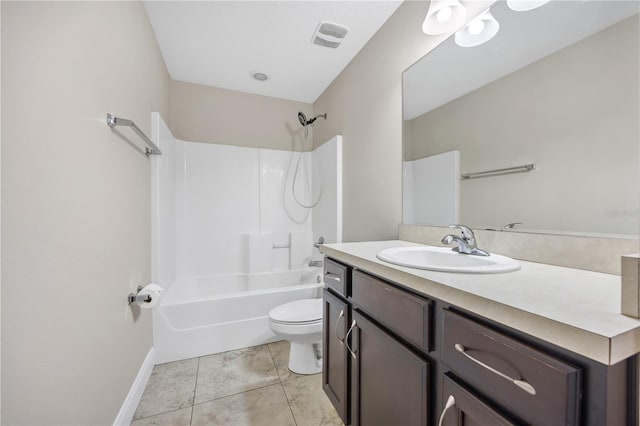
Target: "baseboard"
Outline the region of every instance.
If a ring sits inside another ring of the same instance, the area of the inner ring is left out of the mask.
[[[125,400],[122,405],[120,410],[113,424],[115,426],[128,426],[131,422],[141,398],[152,372],[156,359],[155,349],[152,347],[149,351],[135,379]]]

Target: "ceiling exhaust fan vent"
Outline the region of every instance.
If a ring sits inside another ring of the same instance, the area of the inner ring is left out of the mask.
[[[335,48],[339,47],[342,41],[350,29],[343,25],[336,23],[325,21],[321,21],[318,26],[312,38],[312,43],[326,47]]]

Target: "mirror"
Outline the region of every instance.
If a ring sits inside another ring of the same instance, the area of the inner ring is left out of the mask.
[[[640,58],[639,3],[635,1],[552,1],[536,9],[525,12],[512,11],[504,1],[493,4],[491,12],[501,27],[493,39],[477,47],[459,47],[452,36],[403,73],[403,223],[443,226],[458,222],[480,229],[502,230],[506,224],[518,223],[512,229],[538,232],[592,234],[637,238],[640,230],[640,204],[638,194],[640,170]],[[526,166],[530,167],[478,175],[473,174]]]

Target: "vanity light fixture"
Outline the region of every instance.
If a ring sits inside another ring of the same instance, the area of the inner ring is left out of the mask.
[[[457,0],[431,0],[427,14],[422,25],[422,30],[425,34],[432,35],[438,35],[455,30],[461,26],[464,22],[466,14],[466,8]]]
[[[489,10],[488,10],[475,18],[462,29],[455,33],[455,43],[462,47],[472,47],[480,45],[492,39],[498,32],[500,26],[498,22],[491,14]]]
[[[507,4],[509,8],[515,11],[527,11],[535,9],[549,2],[551,0],[507,0]]]

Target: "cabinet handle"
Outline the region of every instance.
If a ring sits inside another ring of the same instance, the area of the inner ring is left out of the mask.
[[[337,337],[338,342],[342,345],[344,344],[344,341],[346,337],[341,339],[338,334],[338,327],[341,318],[344,318],[344,309],[342,309],[336,321],[335,326],[335,330],[334,328],[336,339]]]
[[[450,395],[447,400],[446,404],[443,410],[439,419],[438,426],[442,426],[444,418],[446,413],[451,407],[455,405],[455,399],[453,395]]]
[[[474,362],[495,374],[513,383],[528,393],[532,395],[536,395],[536,390],[532,385],[525,381],[519,379],[515,379],[499,371],[475,358],[468,354],[464,346],[460,344],[455,344],[454,346],[457,351],[461,353],[469,359]]]
[[[324,275],[325,279],[328,279],[333,280],[337,282],[341,282],[341,278],[339,275],[326,271]]]
[[[354,360],[356,359],[356,352],[353,351],[349,345],[348,340],[347,340],[349,335],[352,331],[356,325],[356,320],[354,319],[350,327],[345,336],[345,343],[348,350]]]

